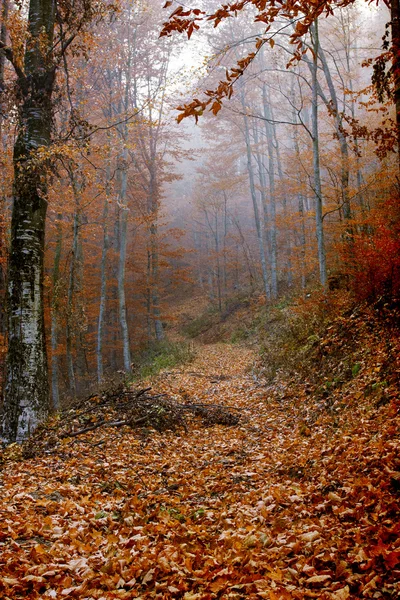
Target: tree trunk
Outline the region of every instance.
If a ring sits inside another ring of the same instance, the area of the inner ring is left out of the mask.
[[[321,46],[318,43],[318,54],[321,60],[322,67],[329,90],[330,96],[330,102],[325,101],[328,108],[334,109],[334,120],[336,133],[339,143],[341,158],[341,184],[343,213],[345,220],[351,219],[351,209],[349,195],[349,154],[347,140],[342,125],[342,118],[340,114],[340,110],[335,87],[332,78],[328,63],[326,59],[325,54]],[[347,226],[347,233],[352,236],[351,228]]]
[[[62,216],[60,213],[57,217],[58,221],[57,226],[57,230],[58,236],[55,251],[53,271],[52,282],[53,292],[51,308],[51,373],[52,401],[53,409],[57,411],[60,407],[58,378],[59,374],[58,369],[58,325],[59,297],[60,291],[59,287],[60,275],[60,265],[62,246],[62,228],[61,224]]]
[[[5,90],[5,57],[4,53],[0,53],[0,144],[2,141],[2,127],[5,109],[3,103],[3,97]],[[6,45],[7,41],[7,25],[9,6],[9,0],[3,0],[2,5],[1,14],[0,37],[0,41],[2,45]]]
[[[55,14],[55,0],[31,0],[28,15],[28,29],[30,41],[26,49],[23,73],[16,68],[18,76],[17,84],[22,96],[17,139],[14,148],[14,197],[11,228],[11,243],[8,273],[8,340],[7,369],[2,420],[3,438],[7,441],[20,441],[27,437],[49,413],[49,396],[43,301],[43,269],[47,184],[46,168],[41,165],[28,164],[38,148],[50,146],[53,114],[52,95],[54,85],[55,67],[51,63],[51,56],[42,50],[44,42],[49,50],[52,45]]]
[[[157,158],[155,148],[155,140],[153,140],[150,133],[149,191],[148,208],[152,221],[149,229],[150,245],[150,255],[151,271],[150,275],[151,289],[150,296],[155,335],[156,341],[162,341],[165,336],[161,319],[159,289],[160,280],[159,265],[158,222],[158,189],[156,171],[157,168],[156,163]]]
[[[126,205],[127,185],[127,150],[125,145],[122,156],[121,183],[119,201],[121,206],[119,238],[119,253],[118,276],[118,287],[119,317],[121,330],[123,349],[123,361],[125,373],[129,374],[132,372],[129,333],[128,327],[126,306],[125,283],[126,252],[127,244],[127,226],[129,210]]]
[[[398,152],[399,166],[400,164],[400,0],[391,0],[390,4],[391,16],[392,52],[393,50],[393,66],[394,88],[394,99],[396,114]]]
[[[97,366],[97,377],[99,385],[103,380],[104,373],[103,362],[103,338],[104,322],[106,307],[107,275],[107,257],[109,240],[108,239],[108,212],[109,196],[108,192],[109,172],[108,168],[107,173],[106,193],[105,196],[103,212],[103,244],[101,261],[100,290],[100,297],[98,323],[97,334],[97,344],[96,348]]]
[[[275,152],[280,185],[282,189],[282,201],[283,211],[286,227],[283,231],[285,239],[287,254],[287,281],[288,287],[291,287],[293,283],[292,252],[291,229],[287,226],[290,211],[288,209],[287,193],[285,180],[285,176],[283,170],[276,124],[274,117],[274,113],[270,104],[270,112],[273,123],[271,124],[272,128],[274,144],[273,144]]]
[[[71,395],[75,398],[77,392],[74,359],[72,349],[74,327],[81,326],[77,321],[77,312],[75,309],[76,304],[75,294],[77,287],[77,275],[79,260],[80,231],[82,219],[81,216],[81,204],[80,199],[81,189],[78,183],[73,168],[72,164],[68,170],[73,192],[75,204],[75,210],[73,222],[73,236],[71,256],[69,278],[67,296],[66,319],[66,354],[68,374],[69,387]]]
[[[270,197],[270,213],[271,235],[271,294],[273,298],[276,298],[278,294],[277,271],[277,241],[276,218],[276,205],[275,182],[275,172],[274,155],[273,134],[271,122],[272,118],[266,85],[264,83],[263,88],[263,106],[265,121],[265,131],[267,140],[268,156],[269,195]]]
[[[326,287],[327,282],[326,261],[323,224],[322,205],[322,191],[320,171],[319,144],[318,117],[318,81],[317,77],[319,41],[318,36],[318,21],[316,20],[312,28],[313,44],[312,81],[312,135],[313,157],[314,190],[315,198],[316,224],[316,231],[318,251],[320,282],[323,287]]]
[[[261,225],[258,205],[257,200],[252,160],[252,154],[251,150],[249,129],[248,122],[248,118],[245,112],[246,108],[245,105],[244,96],[242,93],[242,104],[244,115],[243,117],[245,129],[245,140],[247,156],[247,168],[249,177],[251,197],[252,199],[255,222],[261,263],[262,273],[264,288],[267,298],[270,298],[271,292],[268,279],[268,275],[264,243],[263,233],[261,229]]]

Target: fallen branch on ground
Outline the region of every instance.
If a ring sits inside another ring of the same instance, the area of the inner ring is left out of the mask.
[[[131,429],[146,428],[157,430],[158,432],[183,430],[187,433],[189,424],[199,419],[203,426],[223,425],[228,426],[234,426],[238,424],[241,417],[241,410],[235,407],[216,404],[196,403],[189,403],[183,404],[164,394],[150,394],[151,388],[136,390],[125,389],[121,387],[116,390],[107,391],[102,395],[93,395],[61,412],[57,427],[41,427],[24,445],[24,457],[33,456],[42,451],[47,452],[57,450],[60,441],[70,438],[74,439],[102,428],[120,428],[125,426]]]

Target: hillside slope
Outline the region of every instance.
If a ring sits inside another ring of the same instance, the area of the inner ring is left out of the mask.
[[[185,430],[159,433],[150,428],[102,427],[75,437],[61,437],[64,425],[54,420],[36,442],[29,445],[32,458],[23,458],[24,449],[14,446],[3,452],[0,511],[0,582],[2,598],[105,598],[182,598],[189,600],[218,598],[323,599],[399,598],[400,592],[400,427],[395,330],[363,312],[336,319],[309,349],[314,366],[298,372],[267,380],[262,375],[262,363],[253,349],[226,343],[198,345],[194,363],[162,373],[152,382],[143,382],[178,403],[232,406],[241,415],[238,425],[208,425],[194,418]],[[351,350],[358,359],[350,373],[343,371],[340,358]]]

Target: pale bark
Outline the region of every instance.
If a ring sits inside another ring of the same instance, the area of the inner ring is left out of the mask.
[[[257,199],[254,174],[252,162],[252,153],[250,139],[248,120],[244,99],[244,95],[242,94],[243,119],[245,131],[244,130],[247,159],[247,169],[249,178],[250,188],[254,214],[259,250],[262,271],[263,285],[267,298],[271,298],[271,292],[268,277],[263,233],[261,228],[260,213]]]
[[[298,208],[300,223],[300,245],[301,267],[301,286],[303,290],[306,288],[306,239],[305,216],[304,197],[302,192],[299,192],[298,197]],[[297,127],[294,127],[294,132],[293,137],[295,154],[299,165],[301,161],[301,155],[300,151]],[[295,110],[293,110],[292,119],[293,117],[293,123],[297,124],[297,114]],[[303,188],[303,176],[299,171],[298,176],[301,184],[301,188]]]
[[[127,240],[127,231],[129,211],[127,203],[128,175],[128,129],[125,121],[118,128],[122,143],[122,150],[119,160],[119,195],[118,199],[119,205],[119,249],[118,272],[117,278],[118,288],[119,319],[122,339],[123,359],[123,366],[125,373],[132,374],[132,364],[126,302],[125,283]],[[128,58],[125,73],[125,88],[120,113],[127,114],[129,106],[129,97],[131,81],[131,74],[132,52],[130,34],[129,29],[127,45]],[[128,10],[128,23],[130,19],[130,7]]]
[[[312,135],[313,157],[314,190],[315,198],[316,230],[318,253],[320,282],[323,287],[326,287],[327,281],[326,260],[324,236],[322,206],[322,191],[320,169],[319,140],[318,113],[318,51],[319,47],[318,30],[318,21],[316,20],[312,28],[313,44],[312,83]]]
[[[125,145],[122,153],[120,187],[119,197],[120,209],[119,234],[119,251],[118,274],[118,292],[119,314],[123,351],[123,359],[124,371],[128,374],[132,373],[129,333],[127,317],[125,286],[126,255],[127,243],[127,227],[129,210],[126,204],[127,198],[127,150]]]
[[[273,132],[271,122],[272,118],[267,88],[265,84],[263,86],[263,108],[265,120],[265,132],[267,141],[268,157],[269,198],[270,214],[270,227],[271,249],[271,292],[272,298],[276,298],[278,294],[277,271],[277,240],[276,217],[276,202],[275,179],[274,149],[273,138]]]
[[[326,81],[328,86],[330,97],[330,102],[324,100],[333,112],[336,135],[339,143],[341,158],[341,185],[343,212],[344,218],[348,221],[351,217],[351,209],[349,197],[349,154],[347,140],[343,128],[341,113],[335,87],[332,78],[329,66],[322,47],[318,44],[318,51]]]
[[[284,217],[286,224],[289,216],[285,178],[283,170],[282,162],[276,124],[275,123],[274,112],[270,103],[270,112],[272,120],[273,144],[275,152],[279,180],[281,188],[283,192],[282,197],[282,204]],[[291,256],[292,248],[291,235],[289,227],[286,227],[286,232],[284,229],[285,239],[285,243],[287,254],[286,258],[287,262],[287,281],[289,288],[293,282],[292,264],[292,260]]]
[[[204,209],[204,212],[208,226],[214,241],[215,261],[215,274],[217,294],[218,308],[221,313],[222,311],[222,300],[221,277],[220,255],[219,240],[218,210],[216,206],[214,214],[214,226],[211,222],[207,209]]]

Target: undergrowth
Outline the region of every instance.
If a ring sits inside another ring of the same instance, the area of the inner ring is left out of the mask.
[[[192,339],[201,336],[205,337],[202,341],[210,341],[215,342],[229,339],[230,335],[230,320],[249,307],[251,301],[247,295],[240,294],[226,299],[221,311],[216,305],[211,305],[204,311],[194,318],[186,321],[181,328],[183,334]]]
[[[375,305],[355,303],[351,295],[343,292],[335,294],[315,296],[311,299],[300,300],[282,309],[273,309],[258,316],[260,348],[259,373],[271,382],[278,376],[295,377],[298,381],[311,386],[315,398],[328,399],[350,382],[358,383],[365,395],[372,395],[379,402],[384,402],[384,391],[389,383],[396,385],[399,354],[398,339],[398,320],[396,311],[392,310],[383,311]]]
[[[183,342],[174,342],[167,340],[159,342],[154,342],[145,348],[137,352],[133,358],[133,374],[132,381],[137,381],[150,378],[155,376],[161,371],[165,369],[170,369],[179,365],[191,362],[195,356],[195,352],[192,344]]]

